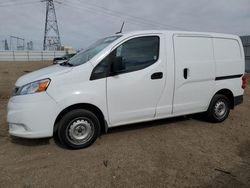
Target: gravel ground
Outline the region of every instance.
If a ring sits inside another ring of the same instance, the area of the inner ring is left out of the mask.
[[[53,139],[28,140],[9,137],[6,119],[6,104],[13,85],[17,77],[27,72],[49,65],[51,62],[0,62],[0,187],[79,187],[203,187],[250,187],[250,117],[249,113],[250,105],[250,88],[245,91],[244,103],[232,111],[228,119],[220,124],[213,124],[205,122],[196,115],[143,123],[120,127],[110,130],[108,134],[103,135],[90,148],[74,151],[62,149]]]

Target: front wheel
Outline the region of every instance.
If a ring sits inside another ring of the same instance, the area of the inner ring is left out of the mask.
[[[224,121],[228,116],[230,111],[230,103],[229,99],[225,96],[220,94],[216,94],[213,98],[208,109],[206,113],[208,120],[215,123]]]
[[[60,123],[58,130],[58,137],[60,142],[65,146],[74,149],[78,149],[85,148],[89,146],[93,143],[94,143],[97,138],[100,134],[100,123],[98,119],[95,114],[90,111],[82,109],[77,109],[67,113],[61,120]]]

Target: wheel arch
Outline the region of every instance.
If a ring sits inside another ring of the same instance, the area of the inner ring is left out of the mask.
[[[230,103],[230,108],[233,109],[234,109],[234,105],[235,107],[234,102],[234,96],[232,91],[228,89],[224,88],[225,89],[221,89],[215,93],[213,97],[217,94],[220,94],[225,96],[229,99]]]
[[[99,120],[101,125],[101,131],[103,132],[107,132],[108,128],[108,126],[102,111],[96,106],[92,104],[86,103],[77,103],[79,104],[74,104],[67,107],[60,112],[57,117],[55,121],[53,131],[54,133],[58,130],[59,124],[60,121],[65,114],[73,110],[78,109],[83,109],[88,110],[95,114]]]

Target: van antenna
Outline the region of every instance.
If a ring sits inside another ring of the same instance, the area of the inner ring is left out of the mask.
[[[116,32],[116,34],[122,33],[122,32],[125,22],[123,21],[121,28],[119,32]]]

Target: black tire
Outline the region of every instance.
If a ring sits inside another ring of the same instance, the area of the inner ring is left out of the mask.
[[[220,94],[216,94],[213,98],[210,103],[210,105],[206,113],[205,114],[208,120],[209,121],[215,123],[223,122],[228,116],[230,112],[230,103],[229,99],[225,96]]]
[[[58,138],[62,145],[66,146],[67,148],[74,149],[80,149],[85,148],[93,144],[97,138],[100,134],[100,123],[96,115],[90,111],[89,110],[81,109],[77,109],[71,111],[64,115],[62,119],[60,120],[58,129],[57,134],[58,134]]]

